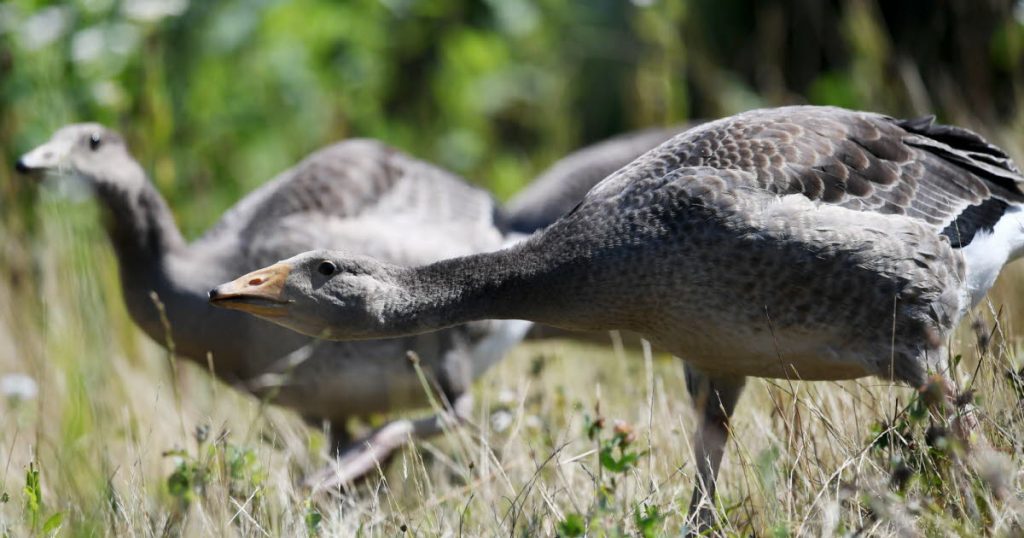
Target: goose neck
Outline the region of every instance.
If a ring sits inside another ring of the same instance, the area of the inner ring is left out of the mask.
[[[109,213],[107,229],[122,264],[128,265],[157,263],[166,256],[184,249],[185,242],[174,221],[171,211],[163,198],[139,168],[137,172],[141,177],[129,182],[99,182],[97,188],[98,196]]]
[[[550,276],[559,266],[558,260],[539,256],[527,249],[515,247],[509,249],[446,260],[429,265],[400,271],[397,278],[399,293],[383,307],[381,318],[384,331],[397,335],[418,333],[484,319],[519,319],[548,322],[560,303],[564,303],[560,291]]]

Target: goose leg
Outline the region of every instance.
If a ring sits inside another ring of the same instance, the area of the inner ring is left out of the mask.
[[[453,404],[453,414],[442,413],[423,419],[401,419],[389,422],[366,436],[348,445],[347,448],[337,453],[338,457],[331,465],[306,479],[305,485],[316,491],[333,489],[352,482],[376,470],[378,466],[386,462],[409,440],[424,439],[443,433],[446,428],[458,427],[467,420],[472,404],[472,395],[467,393],[456,398]]]
[[[698,415],[698,422],[693,441],[697,472],[696,481],[690,505],[688,518],[701,532],[713,529],[715,524],[714,499],[717,474],[724,453],[729,432],[729,421],[745,383],[745,378],[732,378],[710,377],[686,364],[685,369],[687,387]]]

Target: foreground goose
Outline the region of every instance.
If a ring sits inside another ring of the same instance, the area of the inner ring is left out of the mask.
[[[527,241],[499,251],[456,258],[410,269],[350,253],[326,251],[307,252],[217,287],[209,292],[213,303],[258,315],[301,332],[339,339],[358,339],[417,334],[479,319],[527,319],[569,329],[625,329],[639,333],[687,361],[688,383],[700,418],[695,444],[699,475],[690,509],[704,525],[714,520],[709,500],[727,439],[729,419],[748,376],[832,381],[874,375],[918,387],[930,372],[943,372],[946,340],[964,312],[984,296],[1004,264],[1024,253],[1021,175],[1005,153],[968,130],[933,124],[932,119],[904,120],[828,107],[792,107],[748,112],[693,128],[651,151],[599,183],[573,211]]]
[[[449,257],[499,248],[505,240],[496,223],[497,210],[490,196],[448,173],[372,140],[351,140],[319,150],[242,200],[202,237],[187,244],[176,227],[168,207],[118,134],[94,123],[63,127],[46,143],[20,158],[16,167],[23,172],[53,172],[75,176],[91,187],[109,215],[108,230],[118,258],[124,299],[132,319],[156,342],[168,341],[155,300],[165,307],[177,353],[206,366],[209,353],[218,377],[296,411],[313,422],[330,421],[335,450],[346,444],[347,418],[426,404],[425,392],[412,364],[405,358],[408,349],[416,352],[426,373],[452,403],[464,402],[468,385],[523,337],[527,322],[482,322],[433,333],[394,339],[363,342],[320,342],[246,315],[210,307],[207,301],[208,288],[236,275],[312,248],[343,248],[404,265],[422,264]],[[437,420],[395,422],[374,434],[375,451],[365,452],[365,442],[352,443],[339,479],[351,478],[374,467],[376,462],[412,434],[425,436],[439,430]]]

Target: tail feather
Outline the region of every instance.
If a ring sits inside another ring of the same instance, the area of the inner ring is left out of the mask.
[[[934,115],[921,118],[895,121],[899,126],[914,135],[905,139],[907,144],[932,153],[987,180],[992,192],[1007,202],[1024,203],[1024,190],[1020,189],[1024,178],[1020,170],[1005,151],[990,143],[978,134],[963,128],[935,123]]]

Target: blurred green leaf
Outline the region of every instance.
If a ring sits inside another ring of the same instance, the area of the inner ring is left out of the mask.
[[[559,537],[576,537],[583,536],[586,531],[586,526],[583,516],[573,513],[567,515],[563,520],[558,523],[556,532]]]
[[[25,506],[32,528],[37,528],[40,515],[42,508],[42,491],[40,481],[40,473],[34,462],[30,462],[28,470],[26,472],[24,492],[26,499]]]
[[[63,521],[63,514],[58,512],[49,517],[44,523],[42,527],[42,534],[49,534],[55,531],[62,525]]]

